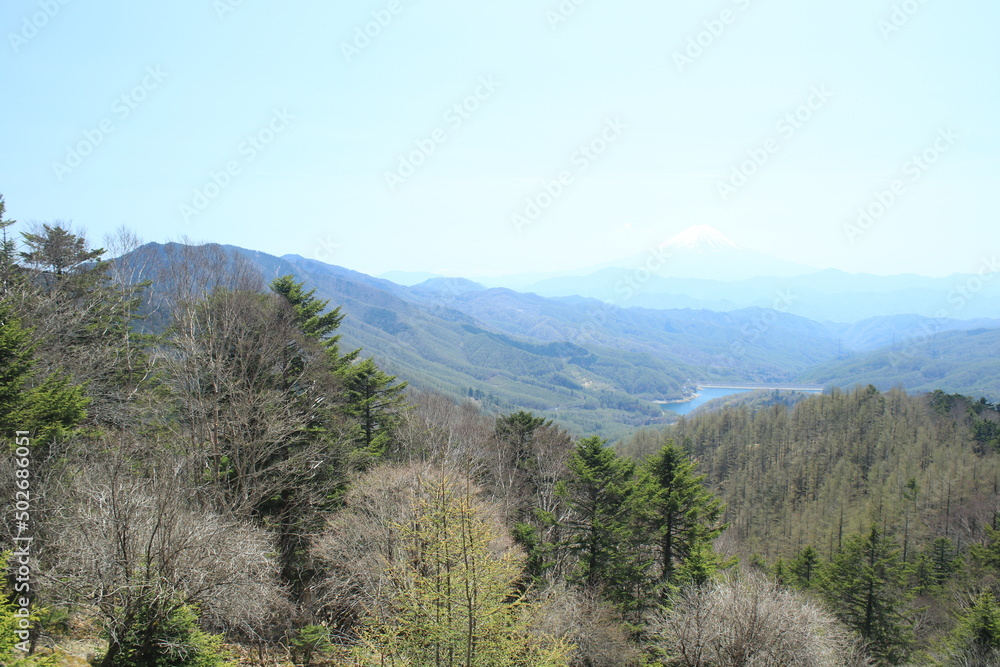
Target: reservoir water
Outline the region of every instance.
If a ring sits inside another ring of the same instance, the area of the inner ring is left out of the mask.
[[[703,387],[698,389],[698,395],[687,401],[665,403],[661,404],[663,409],[670,410],[679,415],[685,415],[702,405],[714,399],[754,390],[750,388],[720,387]],[[819,393],[823,389],[819,387],[800,386],[794,387],[789,386],[785,387],[768,387],[768,389],[776,389],[788,391],[797,391],[805,393]]]
[[[734,394],[746,392],[751,390],[736,388],[700,388],[697,396],[687,401],[666,403],[662,405],[663,408],[674,412],[681,415],[685,415],[707,402],[714,399]]]

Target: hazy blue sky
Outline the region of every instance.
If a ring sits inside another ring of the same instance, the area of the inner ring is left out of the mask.
[[[392,269],[483,275],[587,266],[641,252],[693,224],[711,224],[747,247],[810,265],[855,271],[939,274],[976,271],[986,254],[998,251],[997,196],[1000,179],[1000,2],[733,0],[694,3],[612,0],[406,0],[266,2],[262,0],[178,0],[168,3],[66,0],[6,0],[0,8],[4,102],[0,111],[0,187],[11,217],[23,222],[67,219],[98,241],[107,231],[126,224],[148,242],[190,237],[279,253],[296,253],[375,274]],[[858,225],[859,207],[874,215]]]

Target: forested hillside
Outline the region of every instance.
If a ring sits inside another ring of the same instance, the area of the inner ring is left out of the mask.
[[[869,352],[856,354],[842,360],[821,364],[800,375],[802,381],[846,386],[853,384],[872,384],[883,390],[902,385],[912,391],[931,391],[939,388],[946,391],[967,393],[977,396],[1000,397],[1000,328],[978,328],[960,331],[940,331],[932,320],[920,335]]]
[[[667,438],[681,444],[695,459],[708,484],[725,503],[725,544],[742,558],[790,585],[819,590],[835,601],[845,592],[835,580],[824,581],[820,573],[840,566],[852,550],[872,550],[894,564],[872,575],[881,592],[870,600],[884,607],[881,627],[869,626],[866,635],[882,641],[886,659],[916,658],[918,647],[929,648],[946,636],[966,602],[990,593],[995,571],[997,514],[1000,504],[1000,406],[938,391],[925,395],[909,395],[897,389],[882,393],[872,386],[805,398],[791,406],[779,403],[756,410],[746,406],[724,407],[681,420],[663,433],[639,434],[619,449],[640,459]],[[932,664],[931,653],[923,654],[915,664]]]
[[[699,484],[683,451],[668,445],[641,465],[618,456],[597,436],[574,440],[554,423],[526,412],[492,413],[433,394],[407,393],[405,382],[385,373],[362,351],[343,346],[337,331],[345,315],[288,274],[267,281],[243,257],[214,248],[186,254],[151,281],[139,255],[125,253],[129,261],[104,262],[105,251],[59,225],[42,225],[18,242],[8,236],[0,254],[3,283],[0,396],[12,465],[0,483],[6,498],[1,557],[8,576],[0,606],[0,660],[9,665],[194,666],[242,664],[428,664],[513,665],[631,664],[677,643],[663,634],[675,625],[657,615],[665,602],[691,585],[708,585],[727,562],[711,545],[721,530],[719,502]],[[815,650],[851,650],[847,636],[833,639]],[[137,245],[125,232],[113,240],[119,254]]]
[[[130,253],[123,263],[142,268],[142,276],[152,281],[152,311],[157,319],[166,309],[159,304],[160,294],[167,298],[179,267],[238,261],[270,279],[288,274],[308,283],[320,297],[341,305],[345,316],[338,332],[347,348],[363,347],[387,372],[404,377],[416,388],[447,393],[457,399],[470,397],[491,411],[529,409],[558,419],[577,433],[598,433],[608,438],[626,435],[637,427],[667,422],[662,410],[653,401],[683,397],[686,379],[699,373],[689,364],[653,356],[649,351],[617,348],[592,341],[550,340],[509,334],[447,305],[432,303],[394,284],[348,270],[297,257],[281,258],[237,248],[147,244]]]
[[[614,449],[595,434],[574,435],[544,416],[413,389],[341,335],[352,308],[396,297],[365,280],[352,281],[343,310],[291,273],[263,272],[258,261],[220,247],[142,246],[125,231],[109,241],[111,255],[61,225],[41,225],[0,247],[0,414],[10,462],[0,480],[5,503],[0,558],[7,575],[0,602],[0,663],[11,665],[222,667],[228,665],[517,665],[529,666],[989,664],[1000,654],[1000,611],[991,589],[1000,574],[1000,534],[995,528],[1000,414],[992,403],[938,392],[925,397],[868,388],[785,402],[781,396],[692,417],[662,431],[646,430]],[[584,357],[570,365],[607,377],[623,368],[614,348],[589,360],[571,342],[531,342],[479,327],[455,310],[464,354],[520,351],[538,360]],[[407,300],[401,340],[445,319],[419,320],[421,309]],[[361,310],[368,327],[396,326]],[[644,375],[623,373],[618,383],[641,382]]]
[[[667,422],[656,401],[680,399],[700,382],[734,381],[770,384],[802,382],[840,386],[872,383],[884,390],[900,384],[910,390],[942,389],[1000,399],[1000,391],[980,369],[1000,365],[1000,346],[988,344],[996,337],[995,321],[931,319],[915,316],[874,318],[850,325],[815,322],[774,309],[750,308],[721,313],[704,310],[656,310],[620,307],[586,298],[553,299],[501,289],[489,289],[462,279],[439,279],[409,288],[294,254],[282,258],[236,247],[145,244],[120,261],[153,282],[152,301],[169,292],[179,265],[222,262],[231,267],[237,256],[269,279],[288,274],[316,289],[318,297],[340,304],[347,316],[339,329],[346,346],[363,347],[389,372],[406,378],[413,387],[446,393],[458,400],[471,397],[489,410],[531,410],[557,420],[578,435],[595,433],[616,441],[640,427]],[[153,307],[145,331],[160,330],[163,308]],[[870,352],[887,341],[893,347]],[[211,276],[189,277],[205,283]],[[212,258],[228,251],[230,259]]]

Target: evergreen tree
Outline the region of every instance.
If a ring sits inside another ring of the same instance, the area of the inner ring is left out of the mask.
[[[970,555],[977,563],[994,570],[1000,571],[1000,532],[987,524],[984,528],[986,539],[985,544],[973,544],[970,548]]]
[[[527,458],[530,454],[530,442],[536,430],[552,423],[540,417],[535,417],[532,413],[524,411],[498,417],[495,424],[495,432],[498,437],[514,444],[519,454],[518,458]]]
[[[937,537],[929,547],[926,552],[930,563],[933,582],[936,586],[941,586],[950,578],[963,569],[964,562],[958,550],[948,537]]]
[[[5,202],[2,194],[0,194],[0,298],[5,297],[8,293],[19,272],[19,268],[16,263],[17,247],[13,236],[9,235],[7,229],[17,221],[5,219]]]
[[[324,313],[330,301],[315,298],[315,289],[304,291],[304,282],[295,282],[293,275],[285,275],[273,280],[270,286],[272,290],[284,297],[293,307],[303,335],[322,342],[327,352],[332,368],[336,370],[354,362],[360,352],[360,348],[341,356],[338,345],[341,336],[333,334],[339,327],[344,317],[339,307]]]
[[[566,477],[566,462],[573,444],[568,435],[550,421],[523,410],[496,418],[493,431],[496,441],[495,465],[490,466],[489,478],[497,493],[503,495],[516,513],[513,534],[515,540],[524,547],[528,555],[526,569],[531,579],[541,585],[547,579],[558,576],[560,530],[557,517],[561,514],[562,502],[556,492],[559,482]]]
[[[14,280],[8,283],[7,301],[17,304],[17,315],[32,323],[39,346],[38,361],[45,374],[64,373],[76,384],[85,385],[90,402],[89,419],[95,423],[123,427],[135,422],[131,409],[142,388],[154,382],[147,351],[152,337],[136,334],[133,327],[147,282],[136,282],[111,270],[117,265],[101,259],[104,249],[90,249],[84,237],[74,234],[61,225],[44,224],[37,231],[24,233],[26,250],[18,253],[30,268],[19,268]]]
[[[820,564],[819,554],[815,548],[810,545],[802,549],[794,558],[789,566],[789,570],[794,582],[798,587],[806,589],[810,588],[814,585],[816,576],[819,570]]]
[[[718,523],[723,509],[720,500],[702,485],[706,476],[695,474],[695,465],[683,450],[670,440],[659,451],[645,462],[643,467],[650,485],[650,494],[645,518],[649,528],[649,538],[656,543],[660,583],[667,589],[680,583],[677,568],[696,554],[699,560],[698,579],[706,578],[721,563],[721,559],[713,559],[712,543],[725,527]]]
[[[601,592],[624,612],[635,611],[635,606],[646,602],[635,591],[645,589],[651,557],[643,547],[637,517],[642,489],[635,481],[635,464],[619,456],[605,445],[605,441],[595,436],[579,441],[569,460],[570,478],[558,490],[572,511],[563,526],[568,530],[567,546],[576,561],[575,570],[568,575],[570,580]]]
[[[874,524],[868,533],[851,537],[837,551],[823,573],[821,588],[832,609],[846,625],[857,632],[866,643],[871,653],[882,664],[900,664],[910,651],[912,625],[906,612],[912,593],[908,588],[909,567],[902,562],[899,550],[893,541],[885,537]]]
[[[1000,606],[990,590],[984,590],[961,615],[956,626],[942,644],[942,658],[935,664],[948,665],[994,665],[1000,663]]]
[[[34,349],[29,332],[22,327],[8,306],[0,306],[0,417],[3,433],[17,428],[18,413],[24,401],[25,384],[30,376],[34,362],[33,353]]]
[[[524,490],[524,495],[533,497],[538,488],[538,463],[533,453],[532,441],[536,432],[544,427],[551,426],[553,423],[524,410],[496,418],[494,430],[497,439],[506,445],[502,450],[505,454],[505,464],[520,473],[521,481],[528,488]]]
[[[37,383],[33,382],[36,362],[34,345],[30,331],[23,327],[8,305],[0,305],[0,432],[8,434],[16,430],[29,430],[35,446],[43,446],[53,439],[62,435],[85,419],[87,402],[81,387],[72,385],[67,378],[54,374]]]
[[[74,291],[78,295],[82,295],[92,282],[91,276],[103,274],[107,265],[100,259],[106,250],[102,248],[91,249],[82,235],[74,234],[60,223],[53,225],[43,223],[40,229],[35,232],[22,232],[26,249],[20,253],[22,260],[37,269],[42,277],[42,282],[50,289],[57,287]]]
[[[344,410],[349,417],[355,420],[360,430],[356,442],[357,449],[371,457],[380,457],[388,450],[393,442],[394,432],[400,421],[400,413],[405,407],[404,389],[408,386],[406,382],[397,382],[396,376],[389,376],[378,368],[373,359],[369,358],[358,363],[344,367],[340,372],[345,381],[346,404]]]

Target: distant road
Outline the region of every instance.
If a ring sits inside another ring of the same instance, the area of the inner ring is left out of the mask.
[[[731,382],[729,383],[697,383],[698,389],[746,389],[750,390],[755,389],[766,389],[792,391],[822,391],[825,385],[799,384],[779,384],[775,385],[756,383],[743,383]]]

